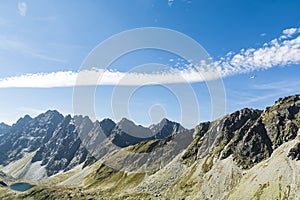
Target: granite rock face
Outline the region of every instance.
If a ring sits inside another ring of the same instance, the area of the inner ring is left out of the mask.
[[[217,158],[224,159],[232,155],[237,165],[245,169],[250,168],[264,159],[269,158],[274,150],[284,143],[292,140],[296,138],[300,125],[300,98],[298,94],[294,96],[287,97],[277,100],[273,106],[267,107],[265,111],[249,109],[246,108],[228,115],[218,120],[212,122],[202,123],[197,126],[194,133],[195,138],[182,157],[183,163],[190,163],[205,157],[210,154]],[[299,152],[297,144],[290,152],[290,157],[294,159],[298,158]]]
[[[17,121],[9,130],[6,134],[0,137],[0,164],[5,165],[13,161],[17,160],[21,158],[28,153],[33,152],[39,149],[42,145],[50,140],[54,131],[63,118],[61,114],[56,111],[48,111],[40,115],[33,119],[27,115]]]
[[[300,96],[298,95],[282,98],[275,102],[274,106],[267,107],[265,111],[262,116],[262,120],[264,124],[271,141],[272,141],[273,148],[277,148],[277,147],[285,142],[295,139],[297,135],[300,124]]]
[[[81,145],[81,141],[79,137],[78,138],[78,133],[71,117],[72,116],[66,116],[62,121],[57,127],[49,141],[48,141],[41,146],[32,159],[32,162],[42,161],[42,166],[46,166],[47,173],[48,177],[57,173],[62,170],[66,171],[79,164],[85,161],[86,157],[88,153],[86,149]]]

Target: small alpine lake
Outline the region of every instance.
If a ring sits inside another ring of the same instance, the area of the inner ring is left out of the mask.
[[[23,192],[28,190],[35,186],[36,185],[33,185],[28,183],[22,182],[18,182],[20,183],[15,183],[9,186],[10,189],[17,191]]]

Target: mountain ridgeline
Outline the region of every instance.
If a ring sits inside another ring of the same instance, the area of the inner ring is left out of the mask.
[[[180,124],[164,119],[159,123],[148,127],[139,126],[125,118],[116,123],[109,119],[93,122],[87,117],[77,116],[73,117],[69,116],[64,117],[56,111],[49,111],[34,118],[26,116],[10,127],[3,124],[0,127],[0,164],[4,166],[3,170],[7,175],[22,179],[39,180],[49,177],[47,185],[35,187],[26,193],[20,194],[19,198],[62,198],[69,199],[73,198],[82,199],[173,199],[300,199],[300,186],[297,181],[300,177],[300,95],[294,95],[280,99],[264,110],[258,110],[246,108],[227,115],[212,122],[204,122],[189,130],[184,128]],[[26,163],[16,170],[11,170],[20,160]],[[64,187],[54,186],[58,178]],[[36,170],[44,173],[35,174]],[[8,199],[13,196],[6,195]]]
[[[0,125],[0,165],[7,165],[28,155],[33,153],[30,163],[35,163],[45,168],[45,173],[40,174],[39,179],[46,176],[50,176],[62,171],[67,171],[80,164],[85,162],[89,162],[91,158],[100,159],[102,151],[101,144],[110,143],[116,147],[123,148],[143,141],[166,138],[186,129],[184,129],[180,124],[164,119],[159,123],[148,128],[135,124],[124,117],[118,124],[109,119],[105,119],[101,121],[92,122],[87,116],[74,116],[73,118],[69,115],[65,116],[54,110],[50,110],[33,118],[27,115],[20,119],[10,127],[4,124]],[[31,171],[20,173],[19,178],[31,178],[26,175],[32,172]],[[108,147],[104,145],[104,148]]]

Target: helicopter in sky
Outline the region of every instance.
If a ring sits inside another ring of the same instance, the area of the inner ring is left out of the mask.
[[[252,75],[251,74],[250,79],[254,79],[258,76],[255,75]]]

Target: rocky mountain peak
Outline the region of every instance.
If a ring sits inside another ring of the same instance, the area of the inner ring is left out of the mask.
[[[46,111],[46,112],[39,115],[33,119],[33,124],[34,122],[43,123],[48,123],[53,121],[58,122],[59,122],[65,117],[57,111],[55,110],[50,110]]]
[[[33,118],[29,115],[27,114],[22,118],[20,119],[22,120],[31,120]]]
[[[55,115],[53,116],[57,115],[61,115],[61,113],[60,113],[56,110],[47,110],[45,113],[45,115]]]
[[[25,116],[20,118],[16,123],[12,125],[12,127],[16,127],[16,126],[20,127],[23,126],[31,120],[33,119],[27,114]]]
[[[273,148],[276,148],[285,142],[295,139],[298,131],[300,127],[300,95],[293,95],[295,96],[290,96],[282,98],[276,101],[274,105],[267,107],[261,117],[269,136],[272,143]]]
[[[10,129],[11,126],[8,125],[2,122],[0,124],[0,134],[3,132],[5,132]]]
[[[131,121],[126,118],[122,118],[116,125],[116,128],[120,130],[120,131],[131,135],[135,137],[140,137],[145,138],[151,136],[151,131],[147,128],[140,125],[136,125],[133,121]]]
[[[159,122],[163,124],[171,122],[171,121],[166,118],[164,118]]]
[[[116,125],[116,123],[110,119],[108,118],[101,120],[99,123],[100,126],[105,135],[108,137],[110,136],[112,130]]]
[[[123,127],[130,126],[137,126],[134,122],[124,117],[116,124],[119,126],[125,126]]]
[[[11,127],[3,122],[1,122],[0,125],[1,129],[3,126],[3,128],[7,128]]]
[[[274,106],[283,105],[290,103],[293,104],[298,102],[299,104],[300,98],[300,94],[296,94],[296,95],[289,96],[281,98],[280,98],[276,101],[275,102]]]
[[[116,124],[114,121],[108,118],[105,118],[99,122],[102,124]]]
[[[112,138],[113,136],[112,142],[113,140],[113,143],[120,147],[125,147],[127,146],[136,144],[140,142],[149,140],[154,139],[161,139],[166,138],[172,135],[183,130],[186,130],[178,123],[169,121],[168,119],[162,119],[160,123],[153,125],[152,124],[149,128],[141,126],[142,125],[137,125],[133,122],[125,118],[124,118],[118,122],[112,132],[113,133]]]
[[[157,124],[152,125],[148,128],[152,131],[152,133],[156,139],[160,139],[165,138],[182,131],[185,130],[187,130],[178,123],[177,122],[173,122],[165,118],[164,118]]]

